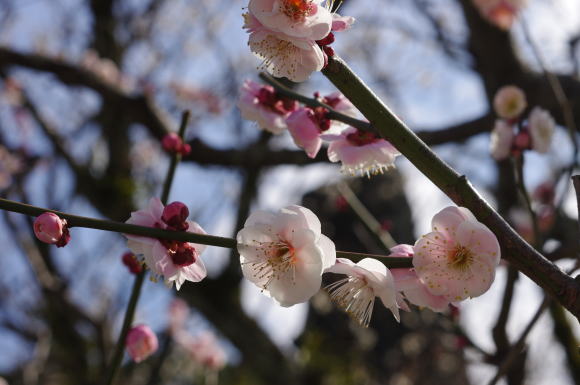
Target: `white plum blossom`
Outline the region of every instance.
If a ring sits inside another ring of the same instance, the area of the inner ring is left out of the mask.
[[[532,148],[539,153],[545,153],[549,150],[555,128],[555,122],[549,112],[539,107],[534,107],[529,116],[528,121],[528,125],[532,143]]]
[[[336,253],[334,243],[328,238],[321,234],[321,225],[319,220],[313,212],[306,208],[296,205],[292,205],[281,209],[276,213],[257,211],[251,214],[245,223],[244,228],[237,233],[237,247],[244,277],[260,288],[263,293],[273,298],[282,306],[286,307],[306,301],[320,289],[322,272],[334,264],[336,259]]]
[[[363,326],[368,327],[371,318],[376,296],[380,298],[384,306],[390,310],[397,321],[400,321],[399,310],[400,299],[396,289],[394,279],[391,273],[384,264],[374,258],[366,258],[356,263],[344,258],[338,258],[335,265],[326,270],[326,272],[348,275],[348,276],[325,287],[329,292],[332,300]]]
[[[510,155],[513,142],[514,138],[514,133],[512,125],[502,119],[498,119],[495,123],[494,127],[491,133],[490,144],[490,151],[493,158],[497,160],[501,160],[506,159]]]
[[[494,109],[498,116],[505,119],[512,119],[516,118],[524,111],[527,106],[527,103],[525,93],[518,87],[513,85],[509,85],[501,88],[497,91],[494,97],[493,102]]]
[[[291,37],[312,40],[314,41],[323,39],[330,33],[333,22],[333,16],[327,8],[321,5],[321,1],[307,0],[250,0],[248,7],[250,13],[254,15],[259,22],[267,28],[274,32],[280,32]]]
[[[495,278],[495,269],[499,263],[501,251],[497,238],[486,226],[479,222],[467,208],[461,207],[447,207],[435,215],[432,220],[432,232],[422,236],[415,244],[414,249],[413,265],[420,280],[426,284],[427,288],[432,294],[443,297],[450,302],[460,301],[470,297],[476,297],[487,291]]]

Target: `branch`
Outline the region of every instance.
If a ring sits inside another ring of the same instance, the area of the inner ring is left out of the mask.
[[[388,140],[425,175],[458,205],[469,208],[476,217],[494,232],[502,246],[503,257],[538,284],[550,295],[557,299],[576,316],[580,318],[580,303],[577,299],[580,292],[580,283],[564,273],[557,266],[546,259],[517,234],[505,221],[479,194],[471,185],[465,176],[460,175],[442,160],[401,121],[389,109],[340,58],[336,57],[329,60],[329,65],[322,71],[329,79],[363,114],[384,138]]]

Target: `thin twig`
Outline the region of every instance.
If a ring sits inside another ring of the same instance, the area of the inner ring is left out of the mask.
[[[176,231],[171,231],[111,221],[78,216],[44,208],[38,207],[0,198],[0,210],[15,212],[31,216],[38,216],[45,212],[52,212],[65,219],[73,226],[89,228],[161,239],[167,239],[208,245],[226,248],[237,248],[237,242],[235,239],[210,235]],[[348,258],[355,260],[359,260],[365,258],[380,258],[381,262],[389,268],[412,268],[411,258],[402,257],[400,258],[384,258],[385,255],[370,254],[344,251],[336,251],[337,257]]]
[[[136,275],[132,290],[130,299],[126,310],[120,335],[116,345],[110,367],[107,371],[107,375],[104,384],[111,385],[121,364],[126,340],[129,330],[131,326],[146,274],[148,270],[144,269]],[[168,199],[177,166],[182,156],[177,151],[172,157],[171,161],[162,190],[161,199],[162,204],[166,205]],[[179,135],[182,140],[189,120],[190,115],[189,111],[185,111],[182,115],[179,131]]]
[[[516,183],[521,196],[523,201],[530,216],[532,222],[533,236],[533,245],[537,250],[541,244],[540,233],[536,214],[533,209],[531,201],[529,195],[525,186],[523,170],[524,161],[523,154],[521,154],[513,158],[514,164],[514,170],[516,178]]]
[[[381,242],[387,250],[397,245],[397,244],[389,232],[383,229],[381,225],[369,210],[364,205],[348,185],[347,183],[342,182],[337,185],[337,189],[341,195],[342,195],[358,217],[363,223]]]
[[[521,351],[524,347],[525,341],[527,337],[537,322],[544,311],[547,307],[550,301],[549,297],[545,297],[543,301],[526,327],[515,344],[513,346],[508,353],[503,362],[498,369],[496,374],[488,384],[489,385],[495,385],[501,378],[509,369],[517,356]]]

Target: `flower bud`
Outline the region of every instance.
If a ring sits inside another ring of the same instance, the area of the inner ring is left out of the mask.
[[[136,274],[140,273],[143,269],[142,265],[138,260],[133,253],[129,252],[126,252],[122,257],[122,261],[123,263],[128,269],[132,274]]]
[[[162,220],[168,225],[173,228],[177,230],[183,231],[187,230],[188,226],[186,220],[189,215],[189,211],[186,205],[181,202],[172,202],[164,208],[162,215]]]
[[[499,117],[506,119],[513,119],[518,117],[524,111],[527,106],[527,103],[525,93],[519,88],[510,84],[509,86],[505,86],[498,90],[494,97],[493,103],[494,109]]]
[[[130,329],[127,335],[125,342],[126,348],[128,353],[135,362],[138,363],[142,361],[154,353],[158,347],[158,341],[154,332],[146,325],[137,325]]]
[[[165,151],[169,152],[170,153],[177,153],[181,151],[182,145],[183,145],[182,140],[176,133],[170,133],[166,135],[165,135],[162,140],[162,145]]]
[[[53,213],[45,212],[36,218],[33,225],[34,232],[37,238],[41,241],[50,244],[54,244],[61,248],[66,245],[70,239],[70,235],[68,231],[66,220],[62,219]]]

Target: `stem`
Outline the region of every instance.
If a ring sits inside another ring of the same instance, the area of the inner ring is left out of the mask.
[[[514,168],[516,179],[516,183],[531,219],[532,223],[533,235],[533,245],[538,249],[541,244],[540,233],[536,214],[532,207],[531,201],[524,182],[523,165],[524,163],[523,154],[515,155],[514,162]]]
[[[560,301],[576,318],[580,317],[580,303],[577,299],[580,292],[580,283],[560,270],[557,266],[549,261],[521,238],[473,187],[465,176],[460,175],[442,160],[401,121],[389,109],[347,65],[344,61],[335,56],[329,59],[329,64],[323,71],[324,75],[349,99],[379,132],[382,137],[390,141],[413,164],[459,206],[463,206],[471,210],[474,215],[494,232],[502,246],[502,256],[544,289],[547,293]]]
[[[487,385],[495,385],[501,378],[509,369],[523,348],[527,337],[539,319],[543,312],[547,307],[550,301],[549,298],[546,297],[540,305],[536,312],[522,333],[520,337],[510,350],[499,368],[497,373]]]
[[[116,345],[105,383],[105,385],[111,385],[122,362],[125,344],[126,339],[131,326],[147,270],[144,269],[136,275],[127,309],[124,318],[120,335]],[[177,153],[172,156],[171,161],[162,190],[161,199],[162,204],[166,206],[177,166],[181,158],[181,154]],[[179,132],[180,137],[182,140],[189,120],[190,114],[188,110],[183,112]]]
[[[347,202],[358,217],[369,230],[382,244],[387,250],[397,245],[397,244],[389,232],[383,229],[381,225],[368,209],[364,205],[348,185],[347,183],[342,182],[337,185],[337,189]]]
[[[121,233],[136,235],[160,239],[167,239],[188,242],[233,249],[237,247],[237,240],[230,238],[186,232],[171,231],[148,227],[78,216],[12,201],[0,198],[0,209],[32,216],[38,216],[45,212],[52,212],[67,220],[70,226],[90,228]],[[372,257],[373,258],[380,258],[382,263],[389,268],[412,268],[412,259],[405,257],[396,257],[385,258],[385,255],[381,255],[341,251],[336,251],[337,257],[348,258],[355,260]]]
[[[317,99],[313,98],[310,98],[298,93],[287,87],[268,74],[263,72],[258,76],[263,80],[275,88],[278,94],[280,94],[286,97],[300,102],[305,105],[313,108],[320,107],[324,108],[329,111],[327,115],[329,119],[340,121],[363,131],[370,131],[377,132],[373,128],[370,123],[363,121],[341,113]]]

